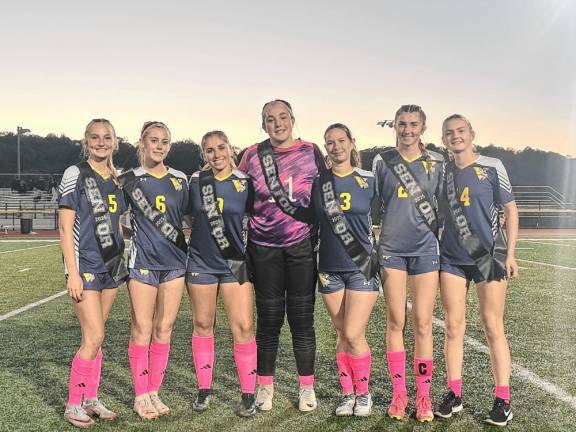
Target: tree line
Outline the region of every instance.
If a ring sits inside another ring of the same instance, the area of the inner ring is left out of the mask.
[[[565,196],[568,202],[576,203],[576,163],[576,159],[564,156],[554,152],[535,149],[528,147],[520,151],[491,145],[483,147],[478,146],[479,154],[499,158],[507,168],[512,185],[548,185],[553,187]],[[53,175],[61,174],[69,166],[83,160],[80,141],[57,135],[50,134],[44,137],[36,135],[21,136],[21,173]],[[175,141],[167,159],[168,165],[189,175],[196,171],[203,164],[200,147],[193,140]],[[0,173],[15,173],[17,169],[16,135],[12,133],[0,133]],[[126,169],[139,165],[135,146],[120,137],[118,151],[114,158],[116,166]],[[370,170],[373,158],[386,147],[376,146],[361,151],[363,169]],[[0,175],[0,187],[9,187],[10,178]],[[443,148],[430,143],[427,148],[443,152]]]

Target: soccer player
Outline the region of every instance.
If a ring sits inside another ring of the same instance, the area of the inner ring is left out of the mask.
[[[266,411],[272,409],[273,383],[280,333],[286,313],[292,336],[293,349],[300,381],[299,408],[302,412],[316,409],[317,403],[313,386],[316,345],[314,325],[315,279],[315,262],[310,234],[311,211],[309,207],[312,184],[318,172],[317,165],[324,163],[321,153],[315,145],[292,136],[295,118],[290,104],[282,100],[274,100],[265,104],[262,111],[262,127],[270,137],[263,142],[252,146],[245,151],[239,168],[251,177],[255,191],[254,213],[250,217],[248,251],[253,267],[257,312],[257,352],[258,389],[256,395],[256,403],[259,409]]]
[[[355,140],[347,126],[337,123],[328,127],[324,135],[326,152],[330,160],[331,170],[323,169],[313,188],[313,203],[320,227],[319,264],[319,290],[337,333],[336,360],[342,392],[342,398],[335,411],[336,416],[367,416],[371,413],[372,399],[368,388],[372,363],[371,352],[365,334],[370,315],[378,295],[379,285],[374,277],[378,270],[377,260],[371,261],[374,242],[372,231],[371,209],[373,198],[378,199],[375,179],[371,172],[360,169],[360,156],[355,147]]]
[[[69,396],[64,416],[67,421],[80,428],[88,428],[94,424],[93,415],[105,420],[114,420],[117,416],[98,399],[103,354],[101,348],[105,332],[105,324],[117,294],[117,287],[126,280],[127,272],[122,258],[124,245],[119,226],[120,215],[127,209],[123,194],[119,187],[112,157],[118,146],[115,131],[111,123],[104,119],[96,119],[87,124],[81,146],[87,161],[66,169],[59,187],[59,199],[60,239],[64,259],[67,291],[74,302],[74,310],[81,326],[82,336],[81,346],[72,361],[69,386]]]
[[[432,421],[434,416],[429,395],[433,368],[433,349],[432,326],[433,310],[438,284],[439,256],[437,236],[438,224],[436,197],[440,193],[443,158],[440,154],[426,150],[420,138],[426,129],[426,115],[418,105],[403,105],[396,111],[394,123],[398,146],[379,155],[374,159],[373,166],[381,199],[381,227],[379,253],[386,304],[386,342],[388,370],[393,386],[393,397],[387,414],[394,419],[403,419],[408,401],[405,380],[406,356],[403,337],[405,324],[407,293],[407,278],[411,279],[413,304],[412,309],[412,324],[415,340],[414,357],[413,361],[416,385],[416,419],[422,422]]]
[[[509,383],[511,367],[510,352],[504,330],[504,314],[507,285],[507,279],[517,277],[518,269],[514,253],[518,230],[518,212],[507,173],[500,160],[479,155],[475,150],[474,142],[475,134],[469,121],[462,115],[455,114],[444,120],[442,132],[443,142],[455,159],[446,165],[445,196],[443,211],[446,215],[445,227],[441,244],[441,297],[445,314],[445,335],[444,346],[448,386],[448,391],[435,412],[440,417],[448,418],[455,412],[462,410],[462,375],[466,293],[471,280],[475,281],[481,317],[490,352],[493,377],[495,384],[495,402],[485,422],[504,427],[512,418]],[[506,218],[506,236],[499,222],[498,210],[503,207]]]
[[[242,393],[241,400],[236,411],[241,417],[250,417],[256,414],[254,394],[256,379],[256,344],[253,331],[253,301],[252,284],[248,281],[245,257],[245,246],[248,213],[252,203],[253,191],[249,177],[235,168],[232,148],[226,135],[220,131],[211,131],[204,135],[201,142],[202,151],[207,164],[204,170],[193,173],[190,184],[190,204],[193,221],[189,247],[189,255],[186,275],[194,325],[192,340],[192,350],[199,392],[192,406],[197,411],[206,410],[209,405],[214,363],[214,331],[218,290],[222,295],[234,341],[234,355]]]
[[[138,153],[141,166],[124,174],[120,178],[131,208],[131,223],[134,230],[129,255],[129,281],[128,286],[132,313],[131,334],[128,352],[135,393],[134,411],[143,419],[153,419],[169,413],[170,409],[160,399],[158,394],[168,362],[171,332],[180,304],[184,288],[184,276],[186,268],[187,247],[182,230],[182,216],[187,211],[188,195],[188,184],[185,174],[164,165],[171,143],[171,133],[165,123],[154,121],[144,123],[138,147]]]

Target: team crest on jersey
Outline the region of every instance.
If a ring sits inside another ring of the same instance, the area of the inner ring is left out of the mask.
[[[233,179],[232,181],[236,191],[240,193],[245,191],[246,187],[246,180]]]
[[[487,172],[485,168],[475,166],[474,169],[475,172],[479,181],[482,181],[486,179],[487,177]]]
[[[355,176],[355,179],[359,186],[359,187],[363,189],[368,188],[368,183],[363,177],[359,176]]]
[[[92,282],[96,279],[95,278],[94,274],[90,273],[83,273],[83,276],[86,282]]]
[[[171,177],[170,179],[176,191],[178,191],[182,190],[182,179],[176,178]]]
[[[147,269],[139,269],[140,274],[144,276],[148,275],[149,274],[149,270]]]
[[[325,273],[319,272],[318,275],[320,283],[325,287],[328,286],[329,282],[329,275]]]

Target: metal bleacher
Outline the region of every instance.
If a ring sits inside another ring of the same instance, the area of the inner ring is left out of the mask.
[[[31,218],[33,229],[43,230],[44,229],[57,229],[57,202],[51,192],[36,190],[24,193],[19,193],[9,188],[0,188],[0,233],[5,233],[9,231],[16,231],[20,230],[20,218]]]
[[[520,217],[520,228],[576,228],[576,204],[568,202],[565,196],[550,186],[538,186],[514,186],[513,188],[515,199],[519,209]]]

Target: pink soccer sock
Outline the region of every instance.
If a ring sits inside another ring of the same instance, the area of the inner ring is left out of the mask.
[[[336,352],[336,360],[338,371],[339,379],[342,390],[342,394],[345,395],[354,393],[354,390],[352,378],[352,371],[349,360],[349,354],[345,352]]]
[[[243,393],[249,393],[253,395],[256,383],[257,349],[255,338],[246,343],[234,342],[234,356],[242,394]]]
[[[80,405],[82,398],[89,383],[93,372],[95,360],[85,360],[81,358],[76,354],[72,361],[70,373],[68,405]]]
[[[433,368],[433,359],[431,358],[426,359],[414,357],[414,369],[416,385],[417,395],[429,395],[430,391]]]
[[[370,350],[367,353],[357,356],[349,354],[349,360],[350,364],[353,374],[353,378],[356,390],[357,395],[369,392],[368,391],[370,376],[372,359]]]
[[[405,368],[406,356],[405,351],[400,351],[398,352],[388,352],[386,354],[389,372],[393,387],[393,391],[395,395],[407,393],[406,387],[405,374]]]
[[[149,359],[148,355],[149,347],[148,345],[139,345],[132,342],[129,342],[128,354],[135,394],[136,398],[137,397],[148,392],[149,372]]]
[[[88,383],[84,394],[86,399],[98,399],[98,391],[100,383],[101,373],[101,368],[103,355],[101,349],[99,349],[94,362],[94,366],[91,378]]]
[[[150,344],[149,361],[149,369],[148,392],[158,392],[161,386],[168,363],[170,350],[170,342],[163,343],[154,341]]]
[[[458,378],[460,379],[456,379],[450,380],[448,382],[448,387],[451,391],[452,390],[455,395],[455,396],[460,397],[462,396],[462,378]]]
[[[510,400],[510,387],[508,386],[496,386],[495,391],[495,397],[505,400],[508,404]]]
[[[258,375],[257,377],[257,381],[259,385],[273,385],[273,376],[264,376]]]
[[[309,375],[305,376],[299,376],[299,383],[300,387],[309,387],[313,386],[314,382],[314,375]]]
[[[211,389],[214,360],[214,336],[208,336],[204,337],[200,336],[192,336],[192,350],[194,363],[198,386],[199,389]]]

